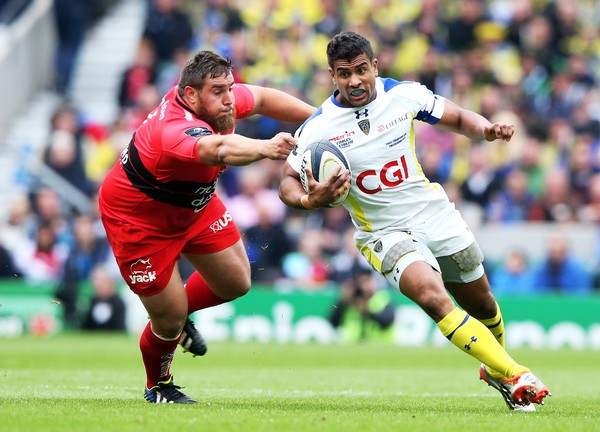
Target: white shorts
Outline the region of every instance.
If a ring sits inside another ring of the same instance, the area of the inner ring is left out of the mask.
[[[394,287],[398,288],[400,277],[405,269],[415,261],[425,261],[442,274],[443,282],[466,283],[477,279],[483,275],[484,271],[482,264],[483,256],[477,245],[473,234],[460,214],[450,202],[449,205],[413,227],[408,231],[391,231],[370,233],[361,231],[355,236],[356,244],[361,253],[376,271],[383,275]],[[475,250],[475,258],[471,260],[472,265],[465,269],[455,263],[454,255],[472,246]]]

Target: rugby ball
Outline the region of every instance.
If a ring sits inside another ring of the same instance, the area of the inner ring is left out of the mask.
[[[301,182],[306,192],[308,192],[308,182],[305,171],[305,166],[310,166],[314,179],[319,182],[325,182],[332,176],[336,169],[340,165],[345,169],[350,171],[350,165],[344,153],[335,145],[328,140],[318,140],[308,145],[302,156],[300,175]],[[335,207],[341,204],[347,198],[349,191],[345,191],[347,192],[339,198],[328,205],[327,207]]]

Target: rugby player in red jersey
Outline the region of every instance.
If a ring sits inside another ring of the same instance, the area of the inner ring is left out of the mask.
[[[251,139],[234,133],[235,121],[254,114],[260,114],[283,122],[304,122],[316,109],[294,97],[276,89],[234,83],[230,61],[210,51],[199,51],[184,67],[178,85],[168,92],[160,104],[137,130],[128,146],[104,180],[99,196],[99,207],[108,238],[124,279],[132,291],[138,295],[151,319],[140,337],[140,347],[147,377],[144,399],[154,403],[197,403],[174,384],[170,369],[178,342],[193,354],[202,355],[206,352],[206,344],[187,316],[192,312],[236,299],[249,291],[251,283],[249,262],[237,226],[215,192],[217,179],[227,165],[245,165],[262,159],[285,160],[297,141],[288,133],[279,133],[269,140]],[[182,253],[196,270],[184,284],[176,264]]]

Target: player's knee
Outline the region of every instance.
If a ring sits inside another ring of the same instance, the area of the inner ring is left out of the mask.
[[[241,272],[237,275],[235,279],[230,285],[230,292],[234,299],[241,297],[245,295],[250,291],[251,285],[251,276],[249,268],[247,272]]]
[[[485,318],[491,318],[496,316],[498,307],[497,306],[497,302],[488,285],[488,289],[479,291],[479,294],[475,297],[478,302],[477,307],[478,316]]]
[[[481,306],[479,312],[480,316],[481,316],[485,318],[491,318],[495,317],[498,311],[498,308],[495,299],[494,300],[492,296],[492,301],[487,301],[481,304]]]
[[[238,285],[235,287],[234,292],[235,298],[237,298],[241,297],[245,295],[250,291],[251,285],[251,284],[249,277],[247,283]]]
[[[452,310],[455,306],[451,298],[445,293],[434,291],[423,293],[417,302],[423,311],[436,322],[438,322]]]
[[[177,338],[181,332],[185,323],[187,316],[186,314],[172,314],[172,315],[159,318],[152,319],[152,331],[159,337],[167,340],[171,340]]]
[[[234,300],[245,295],[250,291],[251,285],[251,279],[249,274],[247,275],[239,275],[232,279],[223,282],[219,287],[215,287],[215,291],[218,296],[228,301]]]
[[[413,285],[412,290],[413,294],[412,297],[415,302],[424,309],[429,310],[435,310],[438,305],[444,304],[446,299],[448,296],[445,291],[440,285],[439,281],[432,277],[425,276]]]
[[[437,321],[447,314],[453,307],[453,302],[446,290],[443,284],[439,273],[435,270],[426,262],[419,261],[409,266],[403,274],[400,284],[400,289],[402,293],[413,301],[427,313],[432,318]]]

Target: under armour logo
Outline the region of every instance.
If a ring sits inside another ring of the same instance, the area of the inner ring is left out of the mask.
[[[356,119],[360,119],[361,116],[368,117],[368,109],[363,109],[365,110],[361,112],[360,110],[356,111],[355,110]]]
[[[470,343],[464,345],[465,350],[467,350],[467,351],[471,349],[471,344],[477,342],[477,338],[475,336],[471,336],[470,341]]]

